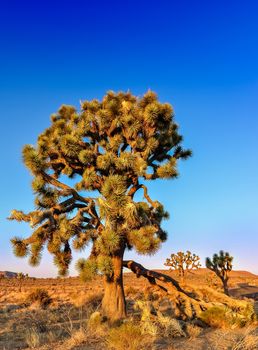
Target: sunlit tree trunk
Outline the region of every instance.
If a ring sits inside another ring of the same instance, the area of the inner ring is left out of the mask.
[[[117,254],[112,257],[113,267],[113,272],[112,276],[105,276],[104,287],[104,296],[102,302],[102,307],[103,315],[106,316],[109,320],[114,321],[125,318],[126,316],[126,305],[124,292],[123,281],[123,255],[124,251],[122,250]]]

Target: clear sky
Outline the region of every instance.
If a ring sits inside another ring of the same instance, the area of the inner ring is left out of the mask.
[[[21,161],[21,149],[25,143],[35,143],[38,134],[50,124],[49,117],[63,103],[79,106],[79,99],[101,98],[107,90],[129,90],[138,96],[150,88],[157,92],[161,101],[172,103],[185,140],[184,145],[193,149],[193,157],[180,165],[181,176],[178,180],[153,183],[150,192],[153,198],[164,203],[171,216],[164,226],[169,231],[169,239],[154,257],[138,257],[134,254],[128,255],[150,267],[160,267],[171,252],[189,249],[204,258],[221,249],[228,250],[235,256],[235,269],[247,269],[258,274],[258,4],[256,0],[236,1],[201,1],[149,0],[111,1],[47,0],[31,1],[5,0],[0,3],[0,82],[1,132],[0,142],[1,156],[0,187],[0,270],[23,271],[35,276],[56,276],[56,269],[52,264],[52,257],[45,253],[40,268],[29,267],[26,260],[15,258],[12,254],[9,241],[12,236],[30,233],[28,225],[6,221],[12,208],[28,211],[33,209],[33,197],[30,185],[31,177]],[[74,264],[77,254],[70,269],[74,274]]]

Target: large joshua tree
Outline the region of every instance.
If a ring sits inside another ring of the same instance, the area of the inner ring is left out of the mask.
[[[14,237],[12,241],[15,255],[20,257],[29,256],[29,261],[33,266],[39,263],[44,245],[52,255],[61,275],[66,273],[72,258],[72,248],[80,250],[91,243],[91,252],[87,260],[80,260],[77,265],[83,278],[90,278],[100,272],[104,277],[104,295],[102,305],[103,313],[111,319],[125,318],[126,312],[122,273],[123,266],[131,268],[138,276],[142,274],[152,283],[155,278],[150,276],[142,266],[131,261],[123,261],[124,250],[134,248],[139,254],[154,254],[168,235],[161,227],[162,220],[168,216],[161,203],[149,197],[146,182],[158,179],[169,179],[177,177],[177,160],[189,158],[191,151],[181,148],[182,137],[178,132],[178,126],[174,120],[173,110],[170,104],[159,102],[155,93],[149,91],[142,98],[138,98],[129,93],[108,92],[101,101],[95,100],[82,102],[80,112],[71,106],[62,105],[57,114],[51,115],[51,126],[39,135],[36,147],[27,144],[23,150],[23,161],[33,175],[32,187],[35,194],[35,203],[36,209],[26,214],[18,210],[13,210],[9,219],[29,222],[34,232],[27,238]],[[135,194],[139,191],[143,191],[143,201],[136,201]]]

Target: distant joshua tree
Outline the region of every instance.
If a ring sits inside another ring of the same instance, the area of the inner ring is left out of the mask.
[[[221,280],[223,285],[224,291],[226,295],[229,295],[228,284],[229,277],[228,275],[231,270],[232,270],[233,266],[232,264],[233,258],[228,252],[224,252],[222,249],[218,254],[214,254],[212,259],[211,260],[208,256],[206,259],[206,267],[215,273]]]
[[[177,270],[180,277],[184,278],[186,272],[188,272],[194,269],[197,269],[201,267],[200,258],[197,254],[193,254],[189,251],[185,252],[180,251],[175,254],[171,254],[170,258],[167,258],[165,263],[164,264],[165,266],[169,266],[171,271],[171,269]]]
[[[24,280],[28,279],[29,277],[29,275],[27,274],[25,274],[21,272],[19,272],[16,277],[18,281],[19,287],[19,292],[21,292],[22,287]]]
[[[39,135],[36,147],[27,144],[23,150],[23,161],[33,175],[32,187],[35,194],[35,203],[36,209],[28,213],[17,210],[12,211],[10,219],[29,222],[34,232],[27,238],[14,237],[12,241],[14,252],[18,257],[29,256],[30,264],[37,265],[40,261],[41,254],[45,245],[53,257],[61,275],[65,275],[72,259],[72,249],[81,250],[87,246],[91,245],[91,252],[87,260],[80,260],[77,265],[81,275],[86,279],[100,273],[104,276],[104,297],[102,303],[103,314],[113,320],[125,317],[126,313],[122,268],[128,267],[139,276],[142,270],[136,262],[123,260],[125,250],[134,248],[139,254],[152,254],[158,250],[162,242],[166,241],[167,233],[161,228],[162,220],[167,218],[168,214],[161,203],[150,198],[146,183],[158,179],[172,179],[178,177],[177,164],[180,159],[187,159],[192,151],[183,149],[182,141],[171,105],[167,103],[160,103],[155,93],[148,91],[141,99],[129,93],[121,93],[108,92],[103,99],[81,102],[81,110],[77,111],[73,106],[64,105],[51,118],[51,126]],[[139,191],[143,192],[144,200],[136,201],[135,195]]]

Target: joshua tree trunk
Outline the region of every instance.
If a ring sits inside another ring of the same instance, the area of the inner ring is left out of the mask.
[[[227,281],[228,283],[228,279],[226,278],[227,279],[222,279],[223,286],[224,290],[224,293],[227,295],[229,295],[228,285]]]
[[[105,276],[104,289],[104,296],[102,302],[102,308],[103,314],[107,317],[112,321],[115,321],[126,317],[126,305],[124,292],[123,281],[123,250],[116,255],[112,257],[113,267],[114,270],[112,276]]]

